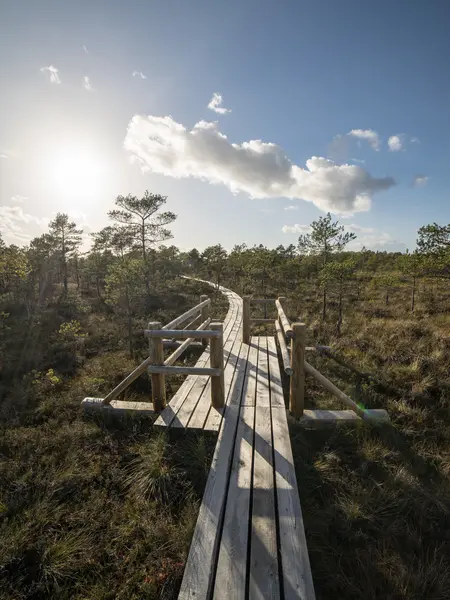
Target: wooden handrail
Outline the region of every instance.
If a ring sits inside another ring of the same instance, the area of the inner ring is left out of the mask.
[[[288,350],[287,345],[285,339],[284,333],[278,320],[276,320],[275,325],[276,331],[281,353],[284,369],[286,375],[291,376],[293,371],[290,363],[290,359]]]
[[[171,366],[184,352],[190,345],[194,340],[194,338],[187,338],[164,362],[164,366]],[[211,324],[211,319],[207,318],[198,328],[198,330],[204,330]]]
[[[175,339],[184,339],[193,338],[198,339],[211,338],[218,338],[222,335],[219,331],[207,330],[172,330],[156,329],[150,330],[148,329],[144,331],[145,335],[150,338],[160,338],[171,337]]]
[[[177,366],[155,365],[151,365],[147,367],[150,374],[160,374],[171,375],[176,374],[191,375],[195,375],[220,376],[221,372],[220,368],[201,367],[191,366]]]
[[[276,299],[274,298],[267,299],[263,299],[251,298],[250,301],[251,303],[258,304],[266,304],[275,303]]]
[[[280,297],[275,302],[279,317],[280,322],[283,328],[286,337],[291,338],[293,337],[293,330],[289,321],[285,313],[280,300],[285,299]]]
[[[196,314],[201,312],[202,308],[209,305],[211,303],[211,299],[208,298],[179,316],[174,319],[163,327],[164,330],[169,330],[175,328],[183,323],[192,316],[196,315]]]

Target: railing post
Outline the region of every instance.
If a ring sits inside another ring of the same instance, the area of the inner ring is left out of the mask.
[[[223,324],[218,322],[213,322],[210,326],[211,330],[216,331],[220,331],[222,335],[218,337],[211,338],[210,343],[210,366],[213,368],[220,368],[220,376],[211,376],[211,402],[213,407],[217,409],[222,408],[225,402],[224,364],[223,345]]]
[[[165,375],[159,374],[151,374],[152,388],[152,399],[155,412],[160,412],[166,405]],[[149,354],[152,366],[160,366],[164,364],[164,357],[163,338],[149,338]],[[148,322],[148,330],[158,330],[162,328],[162,324],[159,322]]]
[[[243,296],[243,310],[242,333],[242,342],[248,344],[250,343],[250,302],[251,296]]]
[[[305,383],[305,376],[304,361],[305,347],[306,327],[304,323],[294,323],[291,325],[293,332],[293,336],[291,342],[291,362],[292,374],[290,380],[290,390],[289,409],[292,415],[299,418],[303,415],[304,407]]]
[[[201,323],[204,323],[209,317],[210,310],[210,306],[209,304],[201,308]],[[209,299],[207,295],[201,295],[200,298],[200,302],[202,302]],[[203,346],[207,346],[209,341],[205,337],[202,341]]]

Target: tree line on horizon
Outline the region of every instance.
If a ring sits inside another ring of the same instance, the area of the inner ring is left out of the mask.
[[[123,317],[131,341],[134,314],[143,312],[151,306],[151,299],[174,278],[182,274],[191,274],[229,285],[241,293],[256,293],[264,297],[270,292],[292,293],[306,281],[312,283],[321,293],[321,320],[327,319],[328,294],[332,293],[338,301],[338,323],[342,321],[343,299],[350,288],[358,299],[367,286],[382,291],[386,305],[395,286],[410,286],[410,311],[415,311],[417,284],[420,279],[430,282],[448,278],[450,262],[450,225],[430,224],[419,228],[416,251],[407,253],[367,250],[351,251],[346,248],[357,236],[327,214],[312,222],[310,232],[300,236],[297,243],[270,249],[261,244],[249,247],[245,244],[235,245],[229,253],[219,244],[210,246],[201,251],[195,248],[186,252],[166,243],[172,236],[169,226],[177,218],[173,212],[163,210],[168,198],[146,191],[143,197],[118,196],[115,201],[116,208],[107,213],[112,224],[91,235],[92,245],[89,251],[81,252],[83,230],[67,214],[59,213],[49,224],[48,231],[32,240],[28,246],[6,245],[0,237],[0,292],[4,304],[9,299],[25,310],[30,319],[57,294],[65,298],[71,287],[96,296],[99,302],[109,307]]]

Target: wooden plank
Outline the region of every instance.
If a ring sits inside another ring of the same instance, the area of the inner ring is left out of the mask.
[[[355,424],[363,422],[362,419],[351,410],[305,410],[303,415],[297,422],[308,427],[320,427],[327,424],[334,425],[341,423],[351,424]],[[366,413],[369,413],[371,420],[379,422],[389,422],[389,414],[383,409],[366,409]]]
[[[210,393],[211,381],[209,380],[200,400],[188,424],[188,428],[203,428],[213,431],[218,431],[224,410],[215,408],[211,406],[210,397]],[[233,348],[240,348],[241,342],[231,334],[224,348],[224,360],[226,364],[224,374],[226,404],[228,402],[228,398],[237,360],[237,356],[231,354]],[[215,419],[212,415],[216,415]]]
[[[253,495],[252,502],[251,543],[249,583],[249,600],[257,600],[280,599],[280,592],[277,545],[275,494],[273,463],[271,411],[270,407],[257,407],[255,414],[254,449],[254,457],[252,491]]]
[[[275,475],[277,497],[281,566],[281,574],[285,600],[314,600],[315,596],[300,502],[285,408],[272,406],[272,415]]]
[[[244,406],[241,410],[238,426],[228,490],[225,515],[222,532],[219,555],[217,563],[214,593],[214,600],[241,600],[245,597],[247,558],[249,540],[248,536],[252,475],[253,441],[255,408],[251,406]]]
[[[256,395],[256,407],[270,407],[269,371],[268,363],[267,344],[267,336],[260,336],[259,339],[258,364],[257,386]]]
[[[278,359],[274,337],[268,337],[268,353],[270,377],[270,384],[271,406],[276,406],[285,407],[285,403],[281,378]]]
[[[249,346],[240,342],[240,340],[235,340],[239,347],[237,354],[227,365],[225,376],[234,368],[233,377],[230,382],[225,410],[225,415],[227,410],[227,406],[240,403],[242,388],[245,376],[248,354],[249,350]],[[204,427],[205,430],[212,431],[218,431],[222,422],[224,412],[211,409]]]
[[[243,404],[249,406],[255,406],[256,396],[257,363],[258,359],[258,346],[259,344],[258,337],[252,336],[250,340],[250,347],[247,362],[247,371],[244,385],[243,400]]]
[[[116,414],[120,414],[134,412],[141,416],[152,416],[156,414],[152,403],[131,401],[127,401],[113,400],[109,405],[102,405],[103,398],[97,398],[87,397],[81,403],[83,410],[87,413],[97,413],[101,411],[105,413]]]
[[[227,418],[223,420],[223,425],[220,430],[199,513],[191,544],[189,553],[179,594],[179,600],[203,600],[209,597],[212,585],[220,537],[219,526],[224,513],[226,493],[236,431],[239,414],[239,405],[231,405],[227,411]]]
[[[247,344],[250,343],[250,296],[243,296],[243,310],[242,333],[242,341]]]

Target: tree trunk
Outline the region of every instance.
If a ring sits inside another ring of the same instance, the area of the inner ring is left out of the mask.
[[[67,265],[66,248],[65,241],[64,232],[62,232],[62,251],[63,273],[63,278],[64,292],[66,296],[68,292],[68,272]]]
[[[78,257],[76,254],[74,258],[75,260],[75,272],[76,278],[77,288],[79,291],[80,285],[80,281],[78,265]]]
[[[385,302],[386,307],[389,303],[389,291],[390,290],[386,289]]]
[[[411,301],[411,312],[414,312],[415,308],[415,301],[416,283],[416,278],[414,275],[413,280],[412,296]]]
[[[126,286],[126,290],[125,294],[127,311],[127,324],[128,336],[129,352],[131,359],[133,356],[132,332],[132,318],[131,309],[128,291],[128,286]]]
[[[342,288],[339,292],[338,316],[338,318],[336,332],[337,330],[337,336],[341,336],[342,316],[342,299],[343,295],[342,292]]]
[[[327,292],[325,287],[324,286],[323,295],[322,316],[322,320],[325,321],[326,317],[327,301]]]

